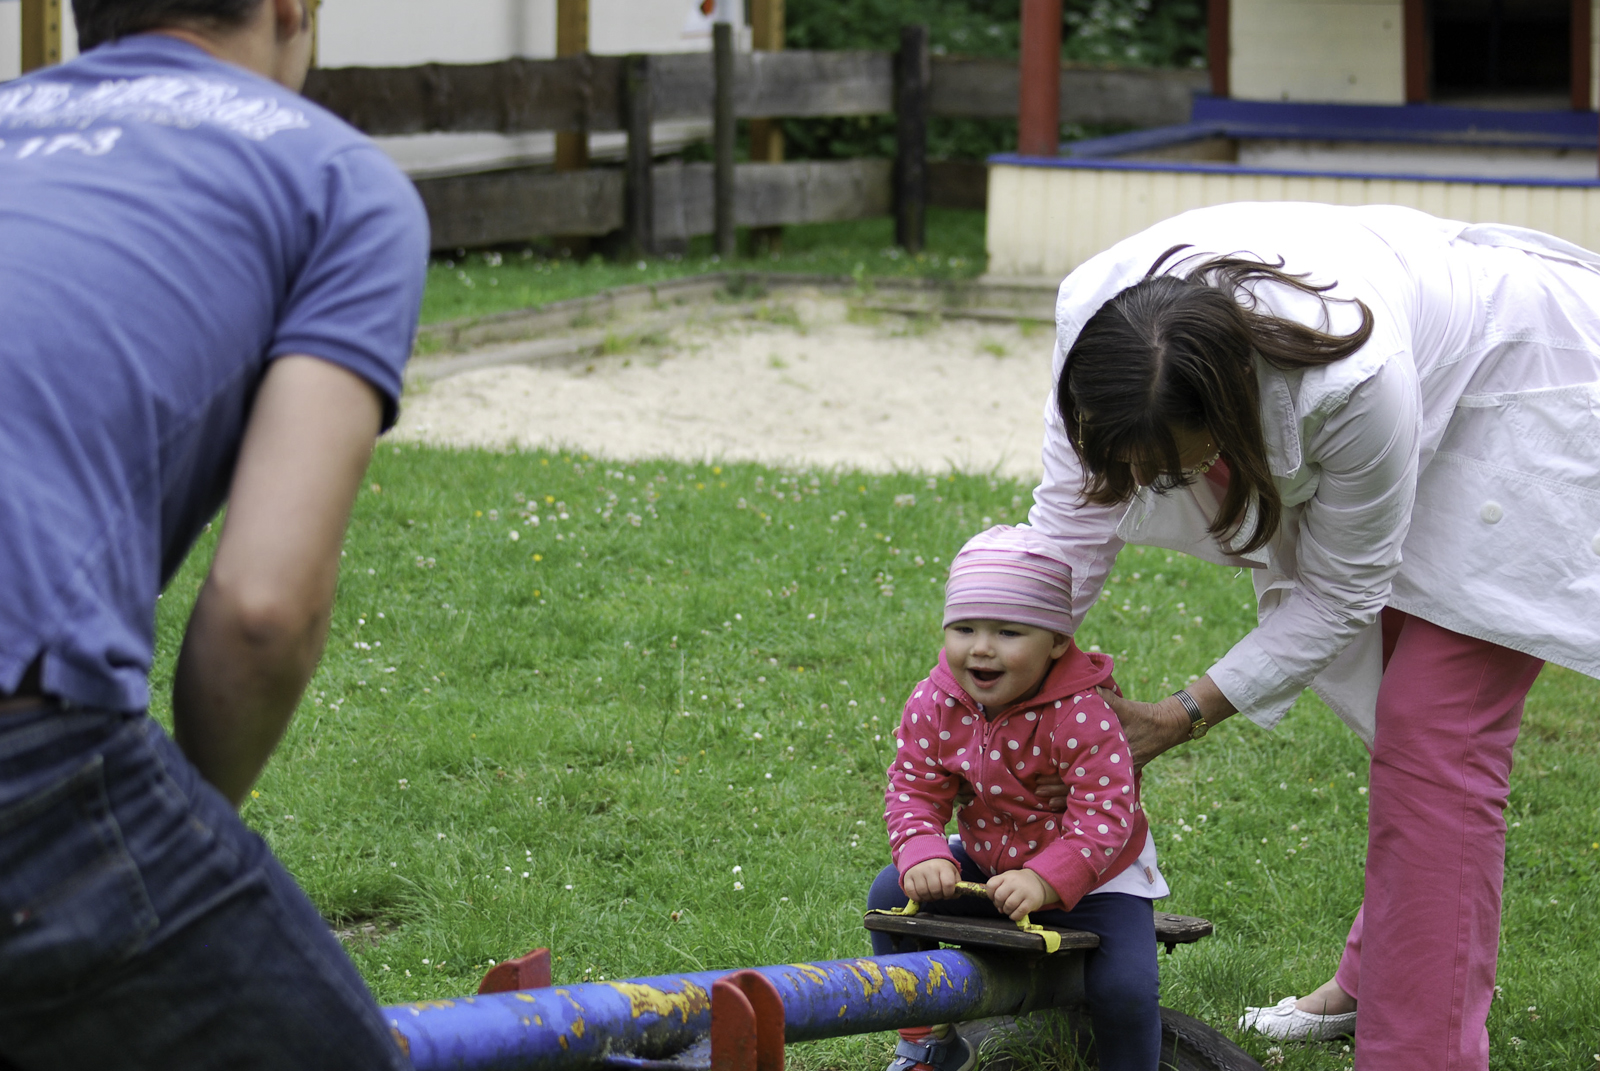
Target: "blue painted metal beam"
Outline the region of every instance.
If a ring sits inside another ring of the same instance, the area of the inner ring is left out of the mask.
[[[709,1030],[711,983],[730,972],[714,971],[614,982],[592,983],[390,1006],[383,1013],[418,1071],[584,1071],[600,1067],[610,1054],[659,1059],[681,1052]],[[791,1042],[1019,1013],[1082,1001],[1082,956],[1046,957],[944,950],[868,958],[757,968],[777,986],[785,1007],[786,1040]]]

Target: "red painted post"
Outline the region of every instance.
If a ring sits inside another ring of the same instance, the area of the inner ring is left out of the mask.
[[[1061,0],[1021,0],[1020,87],[1018,133],[1018,152],[1025,155],[1056,156],[1060,139],[1059,104],[1060,85],[1062,10]]]
[[[477,992],[482,994],[550,987],[552,980],[550,952],[548,948],[538,948],[517,959],[504,961],[494,966],[483,978]]]
[[[784,1043],[785,1019],[783,1003],[775,985],[758,971],[743,970],[719,979],[712,985],[710,1044],[710,1071],[784,1071],[785,1060]]]
[[[1432,47],[1427,0],[1403,0],[1402,9],[1403,18],[1404,92],[1406,104],[1423,104],[1429,101],[1432,79]]]
[[[1231,95],[1230,68],[1231,38],[1231,0],[1207,0],[1207,59],[1213,96],[1225,98]]]

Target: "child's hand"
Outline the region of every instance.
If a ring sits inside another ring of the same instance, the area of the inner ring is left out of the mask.
[[[1025,868],[1006,872],[991,877],[987,883],[987,888],[995,906],[1013,921],[1019,921],[1025,916],[1050,904],[1059,902],[1059,895],[1043,878],[1034,871]]]
[[[914,866],[902,876],[901,883],[902,889],[910,899],[919,903],[950,898],[955,894],[955,888],[959,878],[959,870],[951,860],[937,858],[924,861]]]

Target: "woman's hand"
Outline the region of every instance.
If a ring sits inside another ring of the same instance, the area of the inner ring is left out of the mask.
[[[1097,690],[1122,723],[1137,769],[1171,748],[1187,741],[1190,737],[1190,716],[1177,698],[1169,697],[1153,704],[1126,699],[1102,688]]]
[[[1137,769],[1164,752],[1191,739],[1192,721],[1184,705],[1173,695],[1152,704],[1131,700],[1100,687],[1097,691],[1121,721]],[[1207,677],[1202,677],[1186,689],[1197,703],[1209,728],[1236,712],[1231,703]]]

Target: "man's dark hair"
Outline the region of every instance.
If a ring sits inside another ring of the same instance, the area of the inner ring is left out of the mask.
[[[198,26],[210,29],[230,29],[243,24],[264,0],[72,0],[80,50],[86,51],[106,42],[130,35],[173,26]]]

